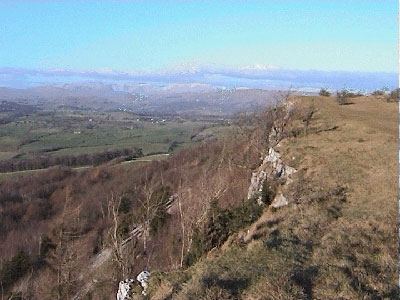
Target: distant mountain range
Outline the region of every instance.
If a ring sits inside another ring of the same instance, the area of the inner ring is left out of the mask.
[[[201,67],[185,66],[169,70],[124,72],[118,71],[73,71],[64,69],[50,70],[37,70],[17,68],[0,68],[0,86],[14,88],[25,88],[49,85],[66,87],[66,83],[72,83],[93,82],[93,86],[98,82],[114,85],[115,90],[128,91],[143,89],[144,92],[167,89],[188,89],[192,91],[198,89],[202,90],[207,86],[232,88],[242,87],[272,90],[287,88],[291,86],[296,89],[306,90],[327,87],[333,89],[340,89],[344,87],[369,91],[386,87],[390,89],[397,87],[397,74],[388,72],[358,72],[336,71],[300,70],[290,70],[257,65],[241,68],[225,67],[221,68],[206,66]]]
[[[0,87],[0,101],[12,102],[21,105],[33,105],[41,109],[64,107],[76,108],[80,109],[121,110],[144,114],[154,114],[207,115],[222,115],[231,114],[241,111],[253,111],[279,99],[279,92],[259,89],[250,89],[242,87],[230,89],[217,87],[207,84],[195,83],[171,84],[162,86],[145,83],[136,83],[124,84],[120,83],[108,84],[96,82],[48,85],[23,89]]]

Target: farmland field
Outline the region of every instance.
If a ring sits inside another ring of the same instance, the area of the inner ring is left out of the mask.
[[[59,110],[33,112],[20,116],[5,124],[0,125],[0,160],[12,159],[17,160],[30,159],[40,157],[57,157],[71,155],[89,154],[115,150],[135,148],[142,149],[144,156],[162,153],[170,153],[197,144],[203,140],[213,140],[222,136],[232,129],[228,119],[216,118],[187,119],[180,117],[169,117],[141,116],[131,113],[120,111],[94,111],[63,109]]]

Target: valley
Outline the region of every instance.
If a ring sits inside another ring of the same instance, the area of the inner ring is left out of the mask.
[[[95,166],[54,166],[38,171],[25,171],[3,174],[0,183],[0,231],[2,261],[0,276],[4,295],[26,299],[115,299],[120,281],[134,278],[143,271],[150,271],[146,295],[142,295],[142,287],[134,280],[129,285],[131,299],[265,299],[339,299],[394,299],[397,293],[396,236],[396,165],[388,163],[397,159],[397,104],[377,96],[355,96],[351,104],[340,105],[334,97],[287,95],[279,104],[265,108],[262,112],[219,118],[203,117],[188,119],[178,116],[160,118],[118,111],[101,112],[62,110],[46,114],[41,111],[22,116],[17,121],[31,121],[23,123],[11,122],[3,125],[3,132],[14,132],[13,138],[7,141],[15,153],[24,150],[24,154],[15,160],[24,160],[37,152],[52,157],[84,154],[90,151],[120,149],[127,146],[143,148],[143,154],[130,160],[116,158]],[[65,143],[62,149],[43,151],[57,145],[60,135]],[[32,143],[21,143],[20,137],[31,133]],[[170,150],[172,140],[176,148]],[[87,134],[86,147],[82,145]]]

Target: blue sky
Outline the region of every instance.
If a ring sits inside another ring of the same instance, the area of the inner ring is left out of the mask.
[[[36,69],[101,70],[116,70],[123,71],[172,69],[178,66],[205,65],[219,67],[273,66],[285,69],[339,71],[396,72],[397,68],[397,1],[342,1],[101,1],[1,1],[0,6],[0,67]]]

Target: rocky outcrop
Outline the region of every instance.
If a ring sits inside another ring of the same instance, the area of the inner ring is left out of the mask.
[[[261,206],[262,202],[262,194],[264,185],[267,180],[275,180],[279,179],[283,180],[285,184],[289,184],[292,182],[291,175],[297,171],[295,169],[285,164],[281,158],[281,154],[273,148],[279,146],[279,142],[282,138],[283,134],[283,130],[287,124],[292,106],[292,102],[287,102],[282,105],[283,111],[280,111],[281,117],[276,119],[269,136],[269,143],[271,146],[268,151],[268,155],[266,155],[258,169],[252,174],[251,183],[248,190],[248,199],[255,197],[257,197],[257,201]],[[271,204],[271,206],[277,208],[289,204],[287,199],[280,190]]]
[[[150,272],[148,271],[141,271],[137,277],[136,275],[136,282],[135,279],[126,279],[122,281],[119,282],[118,290],[117,295],[117,300],[131,300],[134,294],[133,290],[133,286],[135,282],[139,283],[142,287],[142,295],[146,297],[148,284],[150,277]]]
[[[287,165],[282,161],[280,153],[275,150],[274,148],[270,148],[267,156],[264,158],[262,163],[258,169],[253,174],[251,179],[251,183],[249,188],[247,197],[249,199],[253,197],[257,197],[257,201],[261,206],[262,202],[262,193],[264,184],[268,180],[284,179],[286,185],[292,183],[291,175],[297,171],[295,169]],[[282,206],[287,205],[288,201],[282,194],[277,195],[271,205],[276,208]],[[284,201],[282,197],[284,197]]]
[[[272,202],[270,206],[276,209],[281,207],[284,206],[288,205],[288,201],[286,197],[281,193],[278,193]]]
[[[254,172],[251,179],[251,183],[249,188],[247,197],[249,199],[253,197],[257,194],[261,194],[262,193],[263,185],[267,177],[267,173],[263,170],[263,165],[261,165],[258,171]],[[258,199],[259,202],[262,199]]]
[[[279,153],[272,148],[270,148],[268,154],[264,160],[263,164],[268,164],[269,162],[272,168],[272,175],[276,178],[282,178],[287,181],[285,182],[288,184],[292,182],[290,178],[290,175],[297,171],[293,168],[287,165],[285,165],[281,158],[281,157],[280,153]]]
[[[146,271],[142,271],[137,277],[137,281],[141,284],[143,290],[142,291],[142,295],[146,296],[148,285],[148,281],[150,277],[150,272]]]
[[[143,271],[136,276],[136,281],[133,279],[125,279],[124,281],[120,281],[119,286],[119,288],[116,297],[117,300],[131,300],[134,295],[133,288],[133,286],[136,282],[140,284],[142,288],[142,295],[146,296],[147,293],[148,283],[150,276],[150,272],[148,271]]]
[[[133,279],[127,279],[123,281],[120,281],[119,286],[119,288],[117,294],[117,300],[130,300],[132,295],[133,295],[132,286],[135,280]]]

